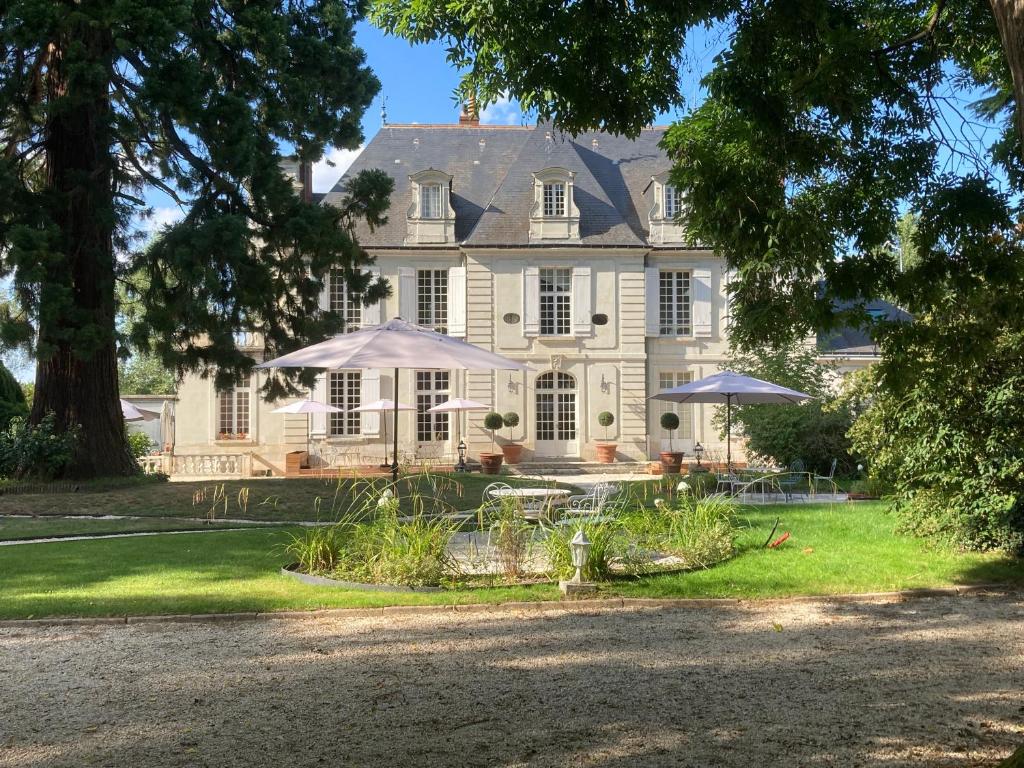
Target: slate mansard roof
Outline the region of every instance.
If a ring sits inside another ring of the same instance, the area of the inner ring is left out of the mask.
[[[364,227],[358,231],[361,244],[370,247],[402,247],[405,241],[407,212],[412,202],[409,176],[429,168],[452,175],[451,203],[456,215],[455,236],[458,243],[468,247],[529,246],[530,212],[533,202],[533,173],[556,166],[574,172],[574,199],[580,213],[580,246],[648,247],[647,217],[652,205],[651,177],[668,170],[672,165],[658,146],[665,129],[647,128],[634,140],[597,132],[571,137],[543,124],[535,126],[393,125],[382,127],[327,196],[326,202],[342,198],[348,178],[360,171],[375,168],[385,171],[396,181],[386,224],[373,232]],[[541,245],[558,246],[566,243],[552,242]]]

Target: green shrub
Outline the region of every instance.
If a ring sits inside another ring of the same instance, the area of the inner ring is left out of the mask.
[[[502,415],[502,423],[505,428],[514,428],[520,424],[520,418],[517,412],[511,411]]]
[[[149,436],[141,432],[129,431],[126,437],[130,453],[136,459],[149,454],[154,447],[154,443]]]
[[[605,439],[608,440],[608,428],[614,424],[615,420],[614,415],[606,410],[598,414],[597,419],[598,424],[605,429]]]
[[[504,425],[503,417],[498,412],[488,412],[484,417],[483,424],[486,429],[490,430],[492,439],[492,453],[495,449],[495,431],[502,428]]]
[[[513,497],[506,497],[499,500],[498,505],[490,504],[481,513],[489,513],[489,542],[494,549],[502,573],[508,581],[523,577],[530,554],[532,539],[532,527],[523,515],[520,501]]]
[[[76,447],[79,433],[78,428],[62,433],[56,432],[54,414],[47,414],[38,425],[32,426],[22,417],[13,418],[7,428],[0,433],[0,478],[27,478],[50,479],[59,477],[72,458]]]
[[[23,389],[6,367],[0,362],[0,430],[5,429],[10,425],[12,419],[16,417],[27,418],[29,409]]]
[[[661,415],[659,422],[661,427],[669,433],[669,450],[672,451],[672,434],[680,425],[680,421],[679,417],[675,412],[667,411]]]

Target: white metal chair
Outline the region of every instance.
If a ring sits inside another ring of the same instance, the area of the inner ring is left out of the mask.
[[[585,494],[574,495],[568,498],[558,525],[568,525],[585,519],[595,522],[601,522],[612,519],[610,515],[604,514],[614,503],[614,499],[619,491],[619,486],[615,484],[606,482],[599,482],[592,487],[590,491]]]

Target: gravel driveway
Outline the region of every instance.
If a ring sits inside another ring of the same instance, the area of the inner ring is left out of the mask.
[[[403,766],[743,766],[989,766],[1024,741],[1024,595],[853,602],[768,602],[709,608],[526,610],[363,617],[339,616],[278,620],[0,629],[0,766]]]

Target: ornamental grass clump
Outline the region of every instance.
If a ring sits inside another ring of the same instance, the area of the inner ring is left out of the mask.
[[[587,581],[606,581],[613,575],[613,566],[620,563],[629,571],[633,571],[629,544],[621,525],[615,518],[597,521],[581,521],[578,525],[550,526],[544,540],[545,552],[549,565],[549,573],[553,579],[567,579],[572,577],[576,570],[572,563],[570,542],[578,530],[582,529],[590,544],[586,562],[582,570],[582,578]]]
[[[500,571],[508,581],[513,581],[524,577],[531,554],[532,538],[532,527],[523,515],[520,502],[514,497],[500,498],[497,504],[488,505],[489,521],[489,542],[494,551]]]
[[[458,525],[442,514],[448,506],[437,501],[434,495],[439,489],[427,479],[420,478],[413,487],[411,502],[414,513],[400,518],[401,503],[390,484],[368,483],[333,524],[306,529],[300,534],[292,534],[284,549],[293,558],[298,571],[347,581],[408,586],[436,586],[455,580],[459,574],[458,564],[448,549]]]
[[[675,557],[688,569],[701,569],[708,568],[731,557],[734,552],[737,531],[735,502],[730,498],[714,495],[700,498],[690,494],[680,494],[672,501],[659,504],[652,508],[637,508],[623,517],[622,522],[638,548]]]

